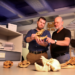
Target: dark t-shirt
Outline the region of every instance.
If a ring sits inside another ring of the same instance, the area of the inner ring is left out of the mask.
[[[52,36],[52,39],[55,40],[59,40],[60,41],[61,40],[62,41],[66,38],[64,37],[68,37],[71,38],[71,34],[70,30],[69,30],[65,28],[63,28],[58,34],[57,31],[54,32]],[[69,52],[69,46],[60,46],[55,44],[51,44],[51,52],[52,56],[57,55],[62,53]]]

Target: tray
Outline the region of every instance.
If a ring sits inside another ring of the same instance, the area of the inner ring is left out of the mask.
[[[71,66],[73,65],[68,65],[60,68],[65,69],[75,69],[75,65]]]

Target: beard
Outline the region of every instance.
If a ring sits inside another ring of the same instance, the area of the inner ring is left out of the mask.
[[[37,27],[38,30],[44,29],[42,28]]]

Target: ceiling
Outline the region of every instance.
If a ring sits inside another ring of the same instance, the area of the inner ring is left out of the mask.
[[[36,17],[37,18],[41,16],[44,16],[47,20],[48,21],[53,21],[54,17],[55,17],[62,14],[70,13],[75,12],[75,0],[0,0],[0,24],[4,24],[11,23],[17,24],[19,26],[23,25],[27,25],[32,24]]]

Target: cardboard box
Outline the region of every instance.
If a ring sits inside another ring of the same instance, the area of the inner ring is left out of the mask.
[[[6,28],[6,25],[0,25],[2,27]]]
[[[13,31],[17,31],[17,25],[9,23],[8,22],[7,28]]]
[[[7,50],[14,50],[14,44],[10,42],[5,42],[4,45],[4,49]]]

